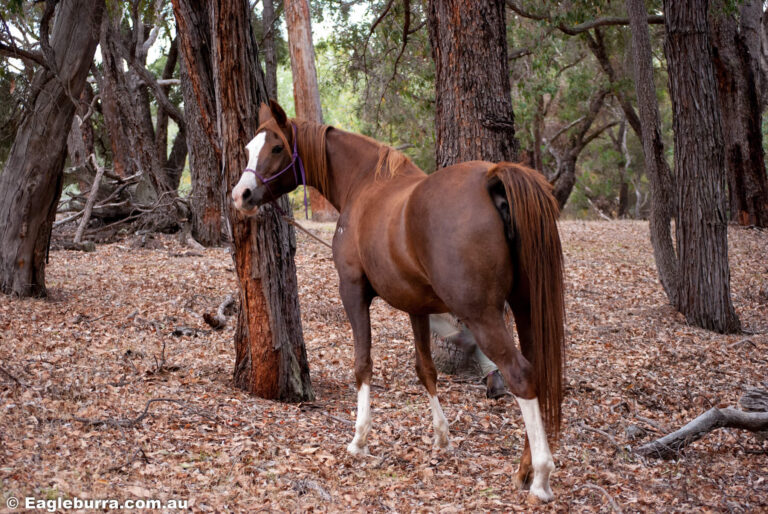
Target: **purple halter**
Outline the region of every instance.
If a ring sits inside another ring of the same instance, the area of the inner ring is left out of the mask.
[[[293,150],[292,159],[289,165],[285,168],[271,177],[265,178],[254,170],[249,168],[244,169],[242,173],[249,172],[254,174],[271,193],[271,190],[268,183],[276,179],[286,172],[293,167],[294,177],[298,185],[298,178],[296,168],[296,164],[298,161],[298,166],[301,177],[301,183],[304,188],[304,196],[305,218],[308,219],[308,212],[307,189],[305,171],[302,160],[297,151],[297,141],[295,124],[292,123],[293,140]]]

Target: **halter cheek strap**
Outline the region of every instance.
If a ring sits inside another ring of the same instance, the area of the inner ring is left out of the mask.
[[[301,158],[298,153],[297,147],[296,126],[292,122],[293,142],[293,148],[292,159],[288,166],[279,172],[269,177],[265,178],[253,169],[247,168],[243,170],[243,173],[248,172],[253,173],[270,192],[269,183],[279,177],[290,169],[293,169],[294,177],[298,185],[297,166],[301,177],[301,181],[304,191],[304,196],[305,218],[308,219],[308,211],[307,190],[305,169]]]

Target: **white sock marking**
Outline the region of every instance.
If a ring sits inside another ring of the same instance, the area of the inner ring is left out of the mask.
[[[434,437],[434,443],[436,447],[444,448],[449,446],[449,427],[437,396],[433,396],[429,395],[429,402],[432,412],[433,417]]]
[[[539,403],[537,398],[528,400],[515,397],[521,409],[530,445],[534,476],[530,492],[545,502],[551,501],[554,497],[549,484],[549,475],[554,469],[554,464],[548,444],[540,411]]]
[[[357,416],[355,428],[355,435],[352,441],[347,448],[348,452],[354,455],[361,454],[365,455],[368,454],[367,443],[367,438],[371,428],[370,389],[369,384],[363,383],[358,392]]]

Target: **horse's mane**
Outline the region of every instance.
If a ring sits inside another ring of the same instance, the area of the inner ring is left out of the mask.
[[[298,151],[304,161],[305,170],[307,174],[313,177],[312,183],[316,184],[319,191],[323,194],[327,194],[330,190],[328,167],[328,160],[326,150],[326,135],[331,126],[297,119],[291,120],[296,127],[297,135],[296,133]]]
[[[376,142],[379,144],[378,153],[378,158],[375,170],[375,178],[390,178],[396,176],[404,169],[406,164],[411,162],[407,156],[401,152],[390,146]]]
[[[312,176],[311,182],[317,185],[317,189],[326,195],[329,191],[328,161],[326,149],[327,130],[334,128],[329,125],[316,123],[298,119],[292,119],[297,131],[298,149],[304,161],[306,173]],[[411,161],[406,155],[392,147],[381,143],[367,136],[355,135],[376,144],[378,148],[378,157],[374,172],[376,178],[390,178],[399,174]]]

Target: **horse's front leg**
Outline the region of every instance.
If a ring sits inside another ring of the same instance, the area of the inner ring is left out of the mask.
[[[372,372],[370,315],[369,309],[373,296],[372,290],[366,278],[362,276],[356,279],[345,279],[340,276],[340,293],[344,307],[352,327],[354,342],[355,363],[354,367],[357,392],[357,414],[354,438],[347,448],[349,453],[355,455],[368,455],[367,439],[371,428],[370,387]]]

